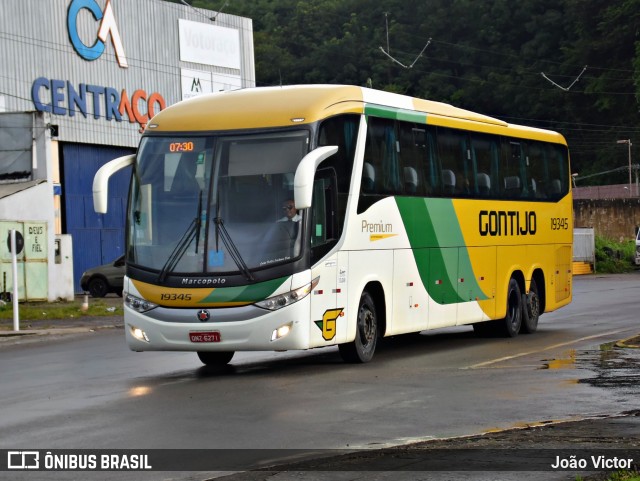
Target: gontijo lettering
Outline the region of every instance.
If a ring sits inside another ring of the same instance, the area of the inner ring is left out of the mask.
[[[537,228],[536,214],[535,211],[527,211],[523,212],[517,211],[493,211],[481,210],[479,213],[479,232],[481,236],[514,236],[535,235]]]
[[[72,0],[69,6],[67,17],[67,26],[70,39],[73,46],[77,53],[84,59],[88,61],[92,61],[97,59],[104,53],[106,40],[110,37],[115,50],[118,63],[122,68],[127,68],[128,65],[123,46],[111,4],[111,0],[107,0],[103,11],[102,11],[95,0]],[[83,43],[78,33],[78,27],[77,23],[78,15],[82,9],[89,10],[97,22],[101,20],[96,36],[96,42],[90,47]]]

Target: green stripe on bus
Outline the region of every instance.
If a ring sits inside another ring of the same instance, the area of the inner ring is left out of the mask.
[[[403,121],[413,122],[425,125],[427,116],[425,113],[411,111],[400,109],[367,104],[365,107],[365,114],[371,116],[391,119],[395,119]]]
[[[396,197],[395,199],[406,230],[422,282],[430,297],[440,304],[446,304],[469,301],[470,298],[482,300],[487,299],[477,282],[453,204],[450,199],[426,199],[406,197]],[[465,279],[464,296],[459,295],[458,287],[460,278]]]
[[[201,303],[209,303],[242,302],[251,303],[260,301],[269,297],[290,278],[288,276],[247,286],[215,288]]]

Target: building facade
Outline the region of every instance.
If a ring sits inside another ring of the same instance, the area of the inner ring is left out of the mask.
[[[36,221],[44,223],[46,235],[48,299],[67,298],[80,291],[79,280],[83,270],[113,260],[124,251],[124,215],[131,170],[121,172],[111,180],[109,214],[101,215],[94,213],[91,192],[94,173],[105,163],[113,158],[135,152],[141,133],[154,114],[180,100],[204,93],[255,86],[252,21],[245,18],[158,0],[0,0],[0,57],[4,59],[4,73],[0,77],[0,250],[2,276],[7,268],[8,249],[4,241],[9,226]],[[21,298],[43,298],[42,294],[29,296],[28,279],[21,287]],[[25,250],[21,253],[22,275],[28,276],[27,262],[30,254]]]

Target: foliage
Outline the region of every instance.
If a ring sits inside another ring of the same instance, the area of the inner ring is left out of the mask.
[[[609,2],[586,2],[582,0],[531,0],[523,3],[506,0],[434,0],[408,3],[399,0],[235,0],[193,0],[191,5],[253,19],[257,86],[303,83],[341,83],[359,85],[451,103],[508,121],[557,130],[566,136],[572,151],[573,172],[579,172],[578,185],[626,182],[628,173],[622,170],[585,179],[579,178],[625,166],[628,162],[627,151],[616,140],[629,139],[640,147],[638,107],[640,90],[640,0],[613,0]],[[380,51],[381,46],[406,67],[415,62],[413,68],[404,68]],[[430,39],[430,43],[422,56],[418,55]]]
[[[586,478],[579,476],[576,477],[576,481],[640,481],[640,475],[637,470],[634,469],[633,471],[619,471],[612,473],[605,477],[599,475],[593,476],[595,477],[590,476]]]
[[[596,236],[595,240],[596,266],[597,273],[618,273],[627,272],[633,269],[633,261],[635,254],[635,240],[618,242],[601,236]]]

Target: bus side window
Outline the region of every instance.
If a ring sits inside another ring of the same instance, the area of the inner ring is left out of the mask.
[[[492,189],[495,187],[496,181],[492,182],[492,178],[497,173],[498,151],[496,138],[492,136],[480,134],[472,134],[470,138],[471,142],[471,158],[474,164],[476,173],[476,194],[480,197],[489,197],[493,195]]]
[[[367,120],[367,137],[364,156],[364,163],[361,180],[361,189],[357,212],[363,212],[376,202],[389,195],[401,194],[402,185],[398,151],[398,145],[395,132],[395,124],[393,120],[378,118],[369,116]]]
[[[437,137],[438,153],[442,169],[442,189],[444,195],[461,196],[466,197],[470,195],[475,187],[476,180],[473,171],[465,134],[462,132],[451,129],[443,128],[438,128]]]
[[[355,151],[361,117],[354,114],[347,114],[330,118],[322,122],[320,126],[318,141],[318,146],[331,145],[338,145],[338,152],[323,162],[322,168],[332,167],[335,171],[337,176],[337,230],[336,237],[340,236],[344,224],[353,168]]]
[[[501,172],[503,180],[502,189],[502,197],[507,198],[521,198],[523,191],[523,187],[524,183],[522,179],[522,174],[525,168],[524,164],[525,160],[523,153],[523,145],[519,142],[506,140],[504,152]]]
[[[545,159],[544,144],[537,142],[531,142],[529,146],[528,178],[529,180],[529,198],[534,199],[543,199],[547,197],[545,186],[549,185],[548,176],[545,167],[546,161]]]
[[[369,162],[365,162],[363,168],[363,172],[361,184],[361,188],[364,193],[370,194],[375,193],[375,184],[376,178],[374,165]]]
[[[569,178],[567,152],[565,147],[558,145],[548,145],[547,148],[549,151],[549,176],[550,180],[549,191],[549,197],[554,200],[558,200],[568,193],[569,187]]]
[[[424,162],[424,171],[426,180],[426,190],[428,195],[441,195],[441,186],[440,175],[441,171],[439,159],[437,153],[436,129],[432,127],[427,127],[427,150]]]
[[[424,171],[423,167],[427,152],[427,144],[426,125],[420,125],[408,122],[398,122],[399,152],[403,176],[403,193],[406,195],[424,195],[425,191]]]
[[[399,153],[399,145],[396,134],[394,122],[390,121],[385,121],[382,160],[382,170],[383,174],[382,185],[383,193],[392,195],[401,193],[402,189],[402,184],[400,178]]]

